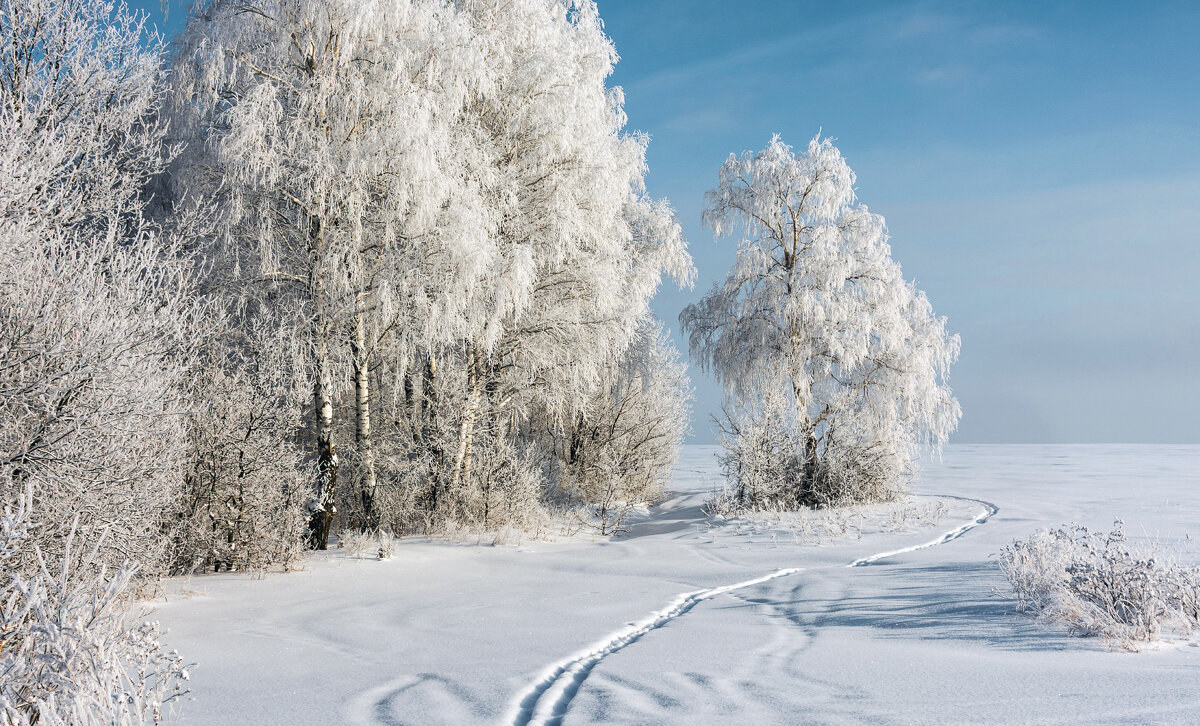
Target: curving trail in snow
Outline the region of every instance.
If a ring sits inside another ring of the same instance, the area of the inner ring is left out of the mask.
[[[950,499],[977,503],[985,507],[985,511],[966,523],[954,529],[927,543],[876,554],[855,560],[845,567],[860,567],[870,565],[878,561],[895,555],[927,548],[947,543],[960,537],[968,531],[984,523],[998,512],[999,508],[992,503],[977,499],[951,495],[927,495],[935,498]]]
[[[808,568],[784,568],[759,577],[727,585],[681,594],[666,607],[612,634],[593,645],[547,668],[537,679],[518,695],[505,722],[517,726],[560,726],[572,700],[594,668],[600,661],[634,643],[644,635],[684,615],[704,600],[801,572]],[[895,555],[948,543],[986,522],[1000,510],[996,505],[982,500],[952,495],[927,495],[936,497],[977,503],[985,509],[971,520],[926,543],[871,555],[851,561],[844,567],[863,567]]]
[[[547,669],[539,679],[518,696],[514,714],[507,721],[519,726],[530,724],[545,724],[552,726],[560,723],[570,702],[595,665],[604,658],[635,642],[647,633],[685,614],[700,602],[718,595],[749,587],[799,572],[801,568],[784,568],[759,577],[732,584],[681,594],[671,604],[640,621],[632,624],[585,650]]]

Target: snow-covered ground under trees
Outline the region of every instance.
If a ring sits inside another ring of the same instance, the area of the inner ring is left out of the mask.
[[[398,542],[393,560],[357,560],[335,550],[310,556],[302,572],[253,577],[218,575],[168,583],[200,594],[170,598],[154,615],[170,629],[167,641],[196,663],[182,724],[757,723],[1200,723],[1200,646],[1169,642],[1138,653],[1111,652],[1098,640],[1075,638],[1019,615],[994,557],[1002,546],[1043,526],[1072,521],[1104,529],[1120,516],[1131,538],[1150,538],[1200,561],[1200,446],[950,446],[940,462],[926,463],[905,517],[877,507],[851,516],[712,522],[700,510],[719,479],[711,447],[685,447],[666,500],[639,520],[629,533],[607,542],[576,539],[493,547],[411,538]],[[862,567],[846,565],[890,551]]]

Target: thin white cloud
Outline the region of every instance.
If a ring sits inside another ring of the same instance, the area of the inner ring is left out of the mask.
[[[800,31],[754,41],[702,59],[663,69],[625,83],[631,93],[648,94],[697,85],[707,80],[754,71],[753,67],[802,63],[813,72],[834,65],[844,65],[848,60],[869,58],[884,48],[925,53],[932,43],[955,60],[929,67],[917,74],[916,80],[925,83],[959,83],[978,78],[978,71],[967,61],[957,59],[983,49],[1035,41],[1043,35],[1041,29],[1031,25],[931,10],[926,2],[844,18],[836,22],[807,27]],[[863,68],[879,65],[862,63]]]

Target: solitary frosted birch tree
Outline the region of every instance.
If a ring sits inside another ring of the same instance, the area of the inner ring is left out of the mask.
[[[834,504],[894,497],[911,473],[914,454],[923,446],[940,447],[956,427],[961,411],[946,382],[949,368],[959,353],[959,338],[946,332],[946,319],[935,316],[925,295],[902,277],[900,266],[892,259],[884,219],[855,201],[853,173],[830,139],[814,138],[798,156],[776,136],[760,152],[731,156],[720,169],[718,187],[707,193],[704,220],[718,238],[732,235],[738,239],[737,261],[723,282],[680,314],[695,360],[722,380],[732,401],[727,426],[725,465],[745,506]]]

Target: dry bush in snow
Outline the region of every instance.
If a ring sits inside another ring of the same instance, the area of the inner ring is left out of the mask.
[[[1154,640],[1163,630],[1189,635],[1200,623],[1200,610],[1197,606],[1200,589],[1200,568],[1182,566],[1172,562],[1158,547],[1130,548],[1119,519],[1109,533],[1094,531],[1076,524],[1038,531],[1025,540],[1015,541],[1000,552],[1000,565],[1013,588],[1022,610],[1067,626],[1073,634],[1103,637],[1123,648],[1136,649],[1136,643]]]
[[[394,540],[390,532],[380,529],[375,531],[355,530],[346,529],[340,532],[337,537],[338,545],[349,555],[359,559],[368,554],[375,554],[381,560],[390,559],[394,553]]]
[[[356,558],[360,558],[378,545],[376,533],[362,530],[344,530],[339,533],[337,538],[339,546],[347,554]]]
[[[775,395],[765,395],[755,405],[738,407],[735,411],[727,410],[724,419],[717,422],[721,427],[719,440],[723,448],[717,459],[729,486],[719,494],[709,506],[710,510],[722,514],[745,511],[781,509],[794,509],[805,505],[796,483],[802,480],[804,463],[803,438],[793,424],[794,419],[786,413],[786,404]]]

